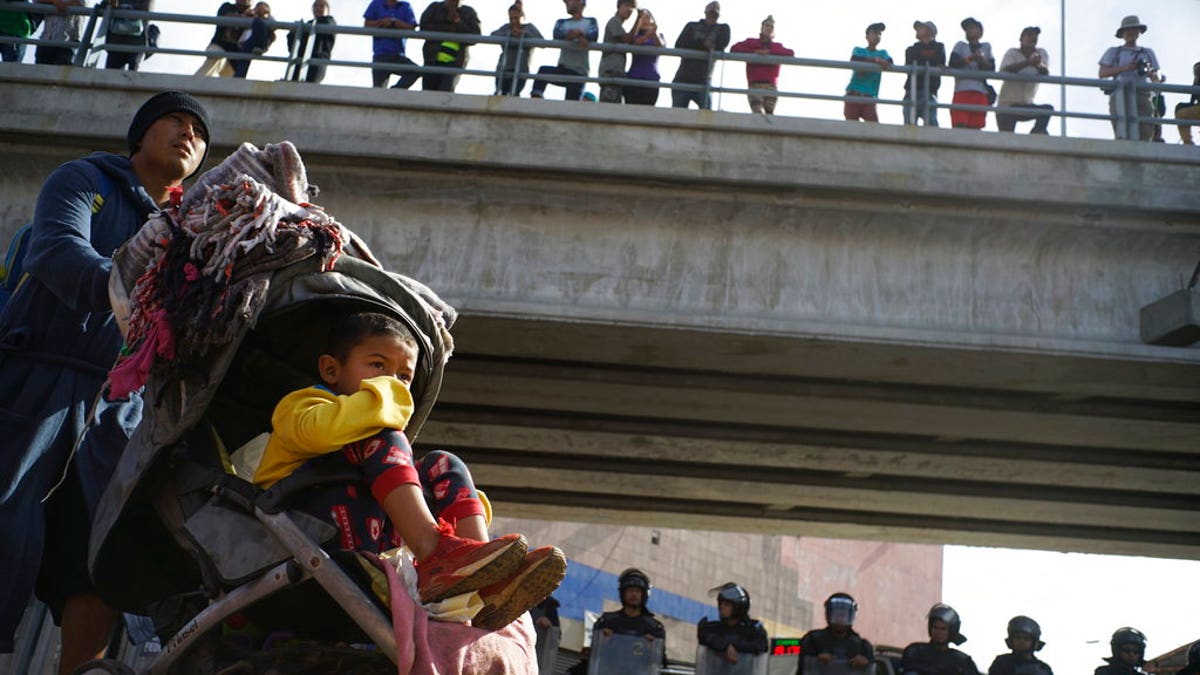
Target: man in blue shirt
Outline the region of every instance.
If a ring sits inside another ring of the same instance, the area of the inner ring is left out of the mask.
[[[866,28],[867,47],[854,47],[850,60],[877,64],[885,70],[894,63],[887,51],[878,49],[882,33],[886,27],[884,23],[873,23]],[[877,98],[881,80],[881,72],[870,70],[855,70],[845,92],[847,96],[866,98]],[[846,120],[855,121],[860,119],[869,122],[878,122],[876,102],[846,101],[844,105],[844,116]]]
[[[418,23],[410,3],[404,0],[372,0],[364,14],[364,26],[371,28],[390,28],[402,30],[413,30]],[[373,40],[373,63],[387,64],[416,65],[413,61],[405,56],[405,39],[375,36]],[[409,89],[422,76],[417,71],[398,72],[399,78],[396,88]],[[393,71],[387,68],[373,68],[373,87],[386,87]]]
[[[100,598],[87,572],[90,513],[108,481],[126,440],[140,419],[142,407],[138,392],[111,401],[102,386],[123,342],[107,293],[113,251],[135,234],[152,212],[166,205],[183,180],[197,172],[208,150],[209,124],[204,106],[184,92],[170,91],[152,97],[137,111],[127,133],[129,156],[101,152],[62,165],[46,180],[38,197],[21,283],[0,312],[0,419],[5,420],[0,442],[0,639],[0,653],[13,651],[13,635],[32,590],[47,604],[62,629],[61,674],[104,652],[118,614]],[[104,394],[94,425],[76,446],[97,393]]]

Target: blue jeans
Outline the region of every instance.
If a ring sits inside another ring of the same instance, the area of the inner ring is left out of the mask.
[[[386,87],[392,73],[398,75],[399,81],[392,88],[409,89],[422,77],[421,73],[415,72],[396,72],[385,69],[372,69],[373,87]],[[410,65],[416,66],[414,61],[401,54],[375,54],[372,59],[372,63]]]
[[[672,97],[672,107],[677,108],[687,108],[690,102],[695,102],[700,109],[711,109],[711,95],[704,91],[690,91],[673,89],[671,93]]]
[[[916,125],[916,119],[925,119],[925,126],[938,127],[937,112],[935,105],[937,101],[936,96],[930,94],[925,97],[918,94],[918,101],[915,103],[906,96],[903,102],[903,107],[905,124],[912,125]]]
[[[7,62],[19,62],[23,59],[26,45],[21,44],[4,43],[0,45],[0,60]]]
[[[552,84],[564,87],[566,91],[564,100],[579,101],[582,97],[584,86],[584,82],[551,82],[540,78],[535,80],[530,96],[541,99],[547,85]],[[557,66],[542,66],[538,71],[539,75],[545,74],[575,76],[586,76],[586,74]]]

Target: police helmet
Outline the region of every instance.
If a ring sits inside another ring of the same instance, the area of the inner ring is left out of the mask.
[[[1138,665],[1145,664],[1144,657],[1147,640],[1145,635],[1140,631],[1135,628],[1129,627],[1122,627],[1113,633],[1110,643],[1111,654],[1114,659],[1120,659],[1120,646],[1130,644],[1137,646],[1140,652],[1138,661]]]
[[[621,573],[619,577],[618,584],[619,592],[623,594],[623,592],[626,588],[633,587],[642,589],[643,593],[643,606],[647,603],[650,597],[652,586],[648,576],[637,568],[628,568]]]
[[[946,623],[949,628],[949,640],[956,645],[960,645],[968,640],[960,631],[961,625],[961,620],[957,612],[950,606],[943,603],[937,603],[931,607],[927,616],[927,626],[931,626],[935,620],[940,620]]]
[[[743,587],[733,582],[728,582],[711,590],[710,592],[715,592],[718,600],[718,606],[721,601],[726,601],[731,603],[733,607],[733,613],[736,618],[747,618],[749,613],[750,603],[750,597],[748,591]]]
[[[854,624],[858,607],[854,598],[846,593],[839,592],[831,595],[824,603],[826,622],[831,625],[836,624],[849,626]]]
[[[1012,646],[1012,640],[1015,635],[1021,633],[1027,634],[1031,636],[1034,644],[1033,651],[1039,651],[1045,646],[1044,642],[1040,640],[1041,632],[1039,624],[1031,618],[1023,615],[1019,615],[1012,618],[1008,623],[1006,644],[1011,650]]]

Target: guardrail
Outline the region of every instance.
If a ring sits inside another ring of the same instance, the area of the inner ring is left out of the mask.
[[[1190,126],[1196,121],[1154,116],[1139,116],[1135,100],[1144,93],[1200,94],[1200,87],[1121,80],[960,70],[940,67],[894,65],[887,69],[873,63],[721,52],[712,52],[632,45],[593,43],[585,49],[605,53],[616,52],[708,60],[710,73],[718,63],[745,63],[911,75],[907,100],[783,90],[765,92],[760,89],[714,86],[710,78],[702,84],[609,77],[518,72],[520,58],[511,71],[317,58],[311,54],[315,36],[326,34],[420,40],[454,41],[472,45],[493,45],[501,49],[514,44],[519,48],[580,49],[574,42],[453,33],[287,22],[267,20],[270,31],[287,30],[297,35],[287,56],[256,55],[244,52],[226,52],[220,55],[232,61],[253,60],[286,64],[285,79],[300,81],[301,70],[310,66],[333,66],[386,70],[393,73],[439,74],[489,78],[499,83],[502,75],[515,81],[540,79],[560,85],[572,83],[629,86],[696,92],[706,94],[754,95],[818,101],[864,103],[903,107],[915,105],[917,90],[927,91],[931,76],[1041,83],[1053,86],[1111,90],[1115,95],[1113,115],[1067,110],[1041,110],[1038,114],[1063,119],[1062,132],[1065,136],[1066,119],[1113,121],[1116,138],[1138,138],[1139,125]],[[253,18],[177,14],[120,9],[102,3],[94,7],[71,7],[68,12],[88,17],[79,42],[53,41],[0,35],[0,43],[69,47],[76,50],[74,66],[96,66],[100,55],[107,52],[184,55],[206,58],[214,55],[206,51],[106,43],[103,38],[111,21],[118,18],[175,23],[250,28]],[[958,110],[1028,115],[1030,109],[1010,106],[943,103],[933,100],[929,104],[930,110]],[[53,5],[13,3],[0,3],[0,11],[55,14]]]

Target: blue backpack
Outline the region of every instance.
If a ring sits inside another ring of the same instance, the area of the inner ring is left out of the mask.
[[[0,311],[24,283],[28,275],[24,271],[24,260],[27,254],[33,223],[29,222],[19,228],[11,240],[3,261],[3,267],[0,267]],[[111,196],[115,187],[111,179],[105,172],[98,170],[100,190],[93,199],[91,210],[93,219],[99,213],[107,198]]]

